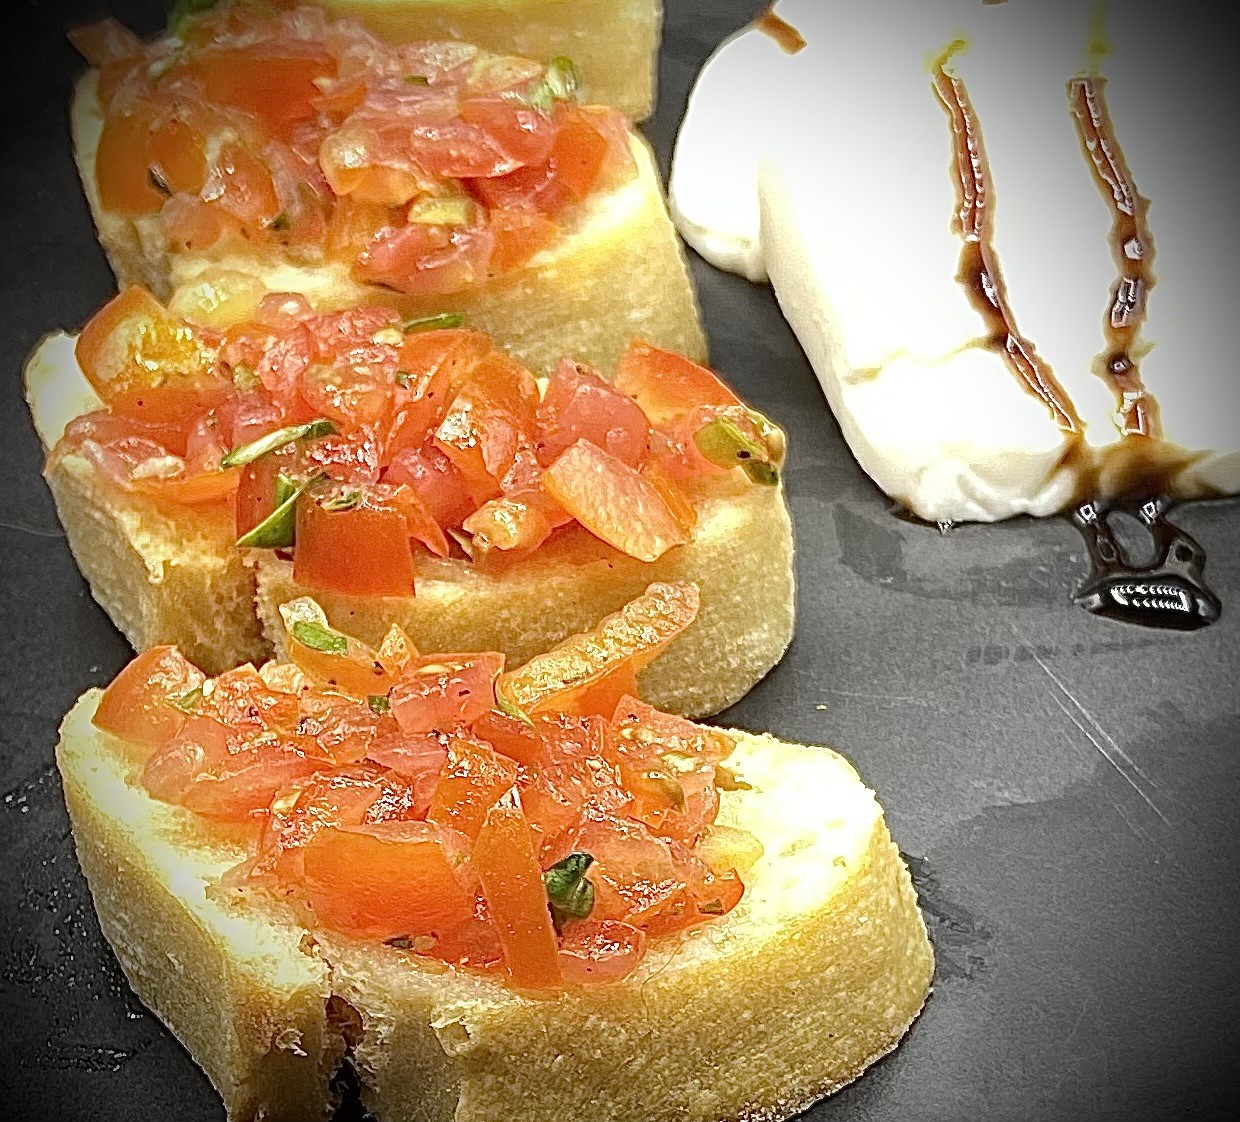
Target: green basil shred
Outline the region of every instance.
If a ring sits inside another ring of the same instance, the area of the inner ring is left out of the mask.
[[[594,861],[593,855],[583,852],[575,852],[554,865],[544,873],[544,883],[554,923],[558,931],[568,920],[587,918],[593,909],[595,898],[594,886],[584,875]]]
[[[315,650],[330,654],[345,654],[347,650],[347,637],[312,621],[300,620],[293,624],[291,631],[293,638],[303,645]]]
[[[311,439],[334,434],[337,430],[335,424],[327,419],[320,418],[315,420],[274,430],[261,437],[238,446],[226,454],[221,460],[221,467],[226,468],[248,464],[267,454],[300,440]]]

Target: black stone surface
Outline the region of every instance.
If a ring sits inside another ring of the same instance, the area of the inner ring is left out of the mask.
[[[1063,519],[937,530],[901,521],[852,460],[770,292],[693,261],[717,367],[790,433],[789,486],[798,539],[799,633],[784,662],[721,721],[841,748],[878,791],[913,870],[939,957],[935,994],[900,1050],[806,1117],[850,1122],[1218,1119],[1235,1117],[1240,1095],[1237,797],[1240,793],[1240,506],[1234,500],[1185,507],[1172,516],[1208,550],[1207,579],[1224,604],[1222,622],[1197,633],[1151,632],[1085,615],[1069,599],[1086,566],[1082,542]],[[39,447],[20,395],[20,363],[44,331],[78,326],[112,291],[73,170],[65,129],[69,84],[79,65],[64,29],[107,8],[144,32],[160,25],[160,3],[20,2],[8,6],[0,110],[0,414],[4,435],[0,530],[0,1118],[218,1122],[224,1114],[208,1082],[169,1033],[133,997],[100,933],[73,852],[52,753],[59,718],[82,689],[107,682],[128,658],[127,645],[92,601],[71,559],[41,476]],[[658,113],[647,127],[665,167],[690,80],[712,46],[761,8],[755,0],[668,0]]]

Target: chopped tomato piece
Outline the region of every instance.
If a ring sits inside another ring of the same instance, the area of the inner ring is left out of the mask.
[[[316,602],[308,597],[300,597],[279,606],[285,632],[285,644],[291,661],[314,680],[358,698],[387,694],[397,679],[380,659],[377,652],[357,639],[337,631],[330,626],[326,614]]]
[[[301,40],[284,40],[277,42],[260,42],[247,47],[214,47],[192,53],[183,65],[184,72],[201,83],[208,103],[236,108],[260,117],[277,133],[284,135],[294,123],[314,116],[316,102],[322,94],[315,79],[334,78],[337,64],[330,52],[322,46]]]
[[[100,204],[105,210],[132,215],[151,213],[160,209],[168,196],[159,190],[151,176],[148,154],[152,117],[151,107],[139,104],[128,112],[111,114],[105,120],[96,151],[95,172]]]
[[[230,142],[223,145],[211,171],[213,199],[210,203],[249,228],[263,228],[275,221],[282,211],[280,202],[270,170],[240,143]]]
[[[390,693],[391,712],[405,735],[428,732],[434,729],[448,729],[471,722],[492,707],[495,701],[494,682],[503,667],[503,654],[488,652],[473,654],[419,656],[411,661]]]
[[[310,776],[334,761],[309,738],[301,738],[297,746],[270,745],[231,753],[212,769],[195,775],[178,801],[188,809],[200,814],[225,821],[240,822],[264,816],[275,794],[290,783]]]
[[[553,529],[551,522],[539,507],[530,501],[505,497],[500,497],[489,501],[462,522],[462,528],[473,537],[474,545],[480,550],[522,551],[534,549],[549,537]]]
[[[540,461],[548,464],[579,439],[585,439],[631,467],[637,467],[647,451],[649,426],[645,416],[634,401],[603,380],[597,373],[568,359],[562,359],[553,372],[547,390],[538,408],[537,444]]]
[[[241,474],[239,469],[223,470],[207,470],[166,478],[150,477],[132,479],[131,484],[133,490],[148,495],[158,502],[168,502],[189,506],[207,506],[224,504],[237,493]]]
[[[536,859],[530,827],[519,806],[500,801],[489,810],[474,846],[473,859],[491,915],[497,927],[506,974],[515,986],[532,989],[548,989],[559,985],[562,979],[557,946],[541,870]]]
[[[690,541],[689,535],[658,489],[637,471],[586,440],[578,440],[547,467],[543,481],[546,490],[563,508],[598,538],[633,557],[645,561],[655,561],[673,547]]]
[[[351,829],[330,828],[317,831],[303,849],[306,895],[320,922],[339,931],[370,939],[386,939],[396,936],[440,938],[469,920],[473,904],[453,873],[438,828],[428,823],[398,822]]]
[[[197,193],[203,186],[207,171],[204,137],[189,124],[175,117],[169,117],[152,129],[146,147],[146,153],[150,162],[148,176],[162,190],[165,186],[173,192]]]
[[[490,809],[516,782],[517,770],[513,762],[497,754],[489,745],[456,735],[450,739],[445,763],[428,810],[427,819],[457,830],[472,839],[476,838]]]
[[[498,678],[495,694],[527,713],[558,705],[560,699],[595,684],[614,672],[643,667],[695,620],[699,603],[698,587],[690,583],[673,584],[655,583],[642,595],[602,620],[592,632],[569,637],[557,646]]]
[[[644,955],[647,937],[641,928],[610,919],[587,919],[566,925],[560,944],[560,965],[566,984],[586,985],[618,981],[631,973]]]
[[[619,358],[614,377],[614,384],[619,390],[633,398],[651,423],[657,426],[667,425],[701,405],[733,406],[743,404],[734,392],[712,371],[682,356],[635,340]]]
[[[297,506],[294,579],[304,587],[365,596],[408,596],[414,593],[414,575],[408,528],[402,515],[395,509],[370,507],[363,501],[350,509],[328,510],[312,496],[304,496]]]
[[[384,475],[384,481],[393,484],[408,484],[440,527],[457,526],[477,505],[472,497],[464,476],[453,461],[430,438],[420,448],[403,450],[395,455]]]
[[[143,286],[133,284],[120,292],[84,326],[74,350],[80,367],[97,392],[114,412],[149,424],[184,423],[224,398],[229,385],[213,371],[214,353],[187,324],[172,316]]]
[[[158,747],[168,742],[185,724],[187,713],[176,705],[202,686],[207,678],[173,646],[159,645],[144,651],[126,666],[104,692],[92,720],[95,726],[118,737],[149,747]]]
[[[357,258],[353,270],[356,279],[365,283],[381,285],[410,296],[448,295],[485,281],[494,241],[492,233],[485,226],[451,226],[413,222],[401,226],[381,228],[368,242]]]

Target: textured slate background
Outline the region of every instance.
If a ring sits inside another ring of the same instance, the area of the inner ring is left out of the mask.
[[[1214,1119],[1233,1116],[1240,1096],[1240,1034],[1231,1015],[1240,987],[1236,950],[1240,704],[1240,506],[1234,501],[1184,507],[1174,517],[1208,549],[1208,579],[1225,604],[1222,622],[1198,634],[1148,632],[1085,616],[1068,599],[1085,566],[1081,542],[1061,519],[939,531],[901,521],[851,459],[799,349],[767,291],[693,261],[717,367],[791,433],[790,489],[798,539],[799,633],[785,661],[723,721],[840,747],[879,791],[918,883],[940,962],[934,996],[901,1050],[806,1117],[891,1122]],[[131,994],[100,934],[74,857],[51,752],[58,720],[78,692],[109,680],[128,658],[127,647],[88,595],[69,555],[39,473],[40,453],[20,396],[19,364],[44,331],[78,325],[112,290],[71,165],[65,122],[69,84],[79,65],[63,30],[106,7],[142,31],[160,24],[160,3],[17,1],[5,12],[19,27],[0,42],[7,97],[0,99],[0,410],[4,433],[0,528],[0,1113],[10,1118],[218,1121],[223,1113],[208,1083],[177,1043]],[[658,115],[646,126],[666,167],[689,82],[711,47],[761,8],[755,0],[668,0]]]

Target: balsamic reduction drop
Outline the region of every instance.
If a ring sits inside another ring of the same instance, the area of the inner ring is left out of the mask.
[[[1108,509],[1093,501],[1080,504],[1069,517],[1086,542],[1093,571],[1075,594],[1073,600],[1091,614],[1138,625],[1178,630],[1196,630],[1215,622],[1221,615],[1221,603],[1203,582],[1205,552],[1197,541],[1165,519],[1170,503],[1164,496],[1150,498],[1135,507],[1135,516],[1151,535],[1156,553],[1153,563],[1139,567],[1130,563],[1107,522]]]

